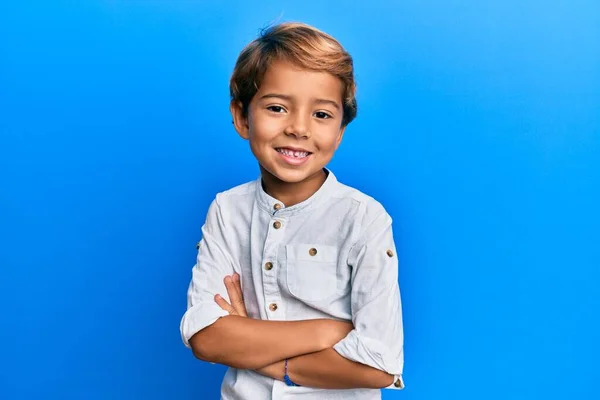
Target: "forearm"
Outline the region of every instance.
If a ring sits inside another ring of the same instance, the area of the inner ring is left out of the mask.
[[[234,316],[227,316],[218,319],[216,322],[197,333],[189,341],[195,356],[203,360],[218,363],[241,369],[257,369],[275,363],[276,361],[322,350],[333,345],[332,341],[338,337],[326,338],[330,335],[327,329],[333,323],[343,324],[341,322],[326,320],[280,321],[267,321]]]
[[[293,382],[299,385],[315,388],[330,389],[373,388],[383,388],[393,383],[394,376],[369,366],[351,361],[341,356],[332,347],[321,351],[292,358],[288,362],[288,374]],[[278,380],[283,380],[284,372],[284,361],[279,361],[257,371],[262,374]]]

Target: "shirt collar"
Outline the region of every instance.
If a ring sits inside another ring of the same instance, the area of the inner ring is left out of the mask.
[[[287,216],[309,211],[319,205],[322,200],[327,198],[333,192],[337,179],[331,170],[324,168],[324,169],[327,174],[326,180],[316,192],[307,199],[299,203],[289,207],[285,207],[282,202],[266,193],[263,188],[261,176],[256,180],[256,195],[259,207],[267,211],[272,215]],[[281,205],[280,209],[275,208],[277,204]]]

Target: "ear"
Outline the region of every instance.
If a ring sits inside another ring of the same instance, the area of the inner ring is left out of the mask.
[[[341,143],[343,136],[345,132],[346,126],[342,126],[339,131],[338,136],[336,139],[335,145],[335,149],[336,151]]]
[[[232,118],[232,122],[236,130],[241,137],[247,140],[249,139],[249,133],[248,116],[244,116],[242,102],[232,100],[230,104],[230,111]]]

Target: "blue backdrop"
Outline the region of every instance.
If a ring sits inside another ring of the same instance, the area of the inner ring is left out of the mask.
[[[258,169],[244,141],[233,131],[228,112],[228,78],[239,51],[269,22],[298,20],[310,23],[336,36],[355,57],[358,85],[359,117],[350,126],[331,167],[340,180],[378,198],[394,218],[404,309],[407,388],[402,392],[385,391],[383,399],[599,399],[600,168],[600,4],[595,1],[368,1],[359,6],[346,1],[264,2],[138,1],[0,2],[0,399],[216,399],[224,367],[197,362],[181,342],[178,329],[202,223],[209,203],[217,192],[258,177]]]

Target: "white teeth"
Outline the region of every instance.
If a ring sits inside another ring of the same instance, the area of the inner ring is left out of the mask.
[[[275,149],[279,152],[285,155],[290,157],[301,158],[307,157],[309,153],[307,152],[297,151],[293,151],[286,149]]]

